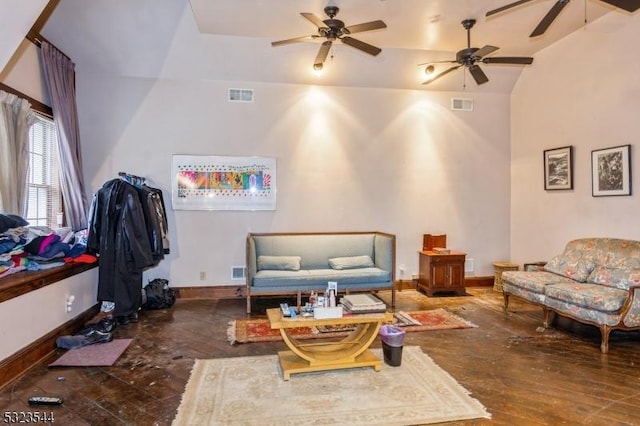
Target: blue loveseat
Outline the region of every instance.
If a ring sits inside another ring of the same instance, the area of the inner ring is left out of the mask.
[[[640,241],[606,238],[584,238],[571,241],[567,244],[563,253],[553,257],[540,271],[508,271],[502,273],[503,285],[504,307],[506,313],[511,295],[542,306],[544,313],[543,324],[545,328],[550,325],[555,313],[581,322],[597,326],[601,332],[601,353],[607,353],[609,344],[609,335],[612,330],[640,330]]]
[[[246,257],[247,273],[246,288],[247,314],[251,313],[251,297],[256,296],[279,295],[295,295],[300,305],[302,294],[313,291],[324,291],[329,281],[338,282],[338,293],[374,291],[392,289],[392,306],[395,306],[395,235],[379,232],[342,232],[328,233],[249,233],[246,240]]]

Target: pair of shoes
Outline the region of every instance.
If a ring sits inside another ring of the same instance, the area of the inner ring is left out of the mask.
[[[87,340],[88,344],[92,344],[103,343],[109,342],[113,340],[113,337],[111,333],[104,333],[97,330],[92,330],[84,336]]]
[[[100,312],[93,317],[93,318],[86,322],[86,325],[98,324],[101,321],[105,319],[112,319],[113,317],[113,313],[112,311],[106,312],[104,311],[100,311]]]
[[[131,323],[137,323],[139,320],[138,314],[139,313],[135,312],[133,313],[128,315],[118,316],[116,318],[117,324],[120,325],[125,325]]]

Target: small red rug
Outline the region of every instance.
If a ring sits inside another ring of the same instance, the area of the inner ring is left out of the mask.
[[[394,324],[400,326],[407,332],[427,331],[453,329],[474,328],[478,326],[444,309],[440,308],[434,310],[406,312],[399,312],[395,319]],[[279,330],[271,329],[267,318],[251,318],[230,321],[227,331],[227,338],[231,344],[240,343],[280,341],[281,337]],[[344,326],[340,328],[336,328],[321,331],[314,327],[301,327],[288,330],[297,339],[307,339],[345,336],[354,328],[351,326]],[[402,317],[408,315],[413,323],[403,323]]]

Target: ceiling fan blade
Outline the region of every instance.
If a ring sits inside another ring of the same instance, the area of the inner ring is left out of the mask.
[[[533,63],[534,58],[530,57],[490,57],[488,58],[483,58],[481,61],[486,64],[517,64],[528,65]]]
[[[315,68],[319,67],[321,70],[323,63],[324,63],[332,45],[332,41],[327,41],[323,42],[318,52],[314,62],[314,68]]]
[[[640,8],[640,0],[602,0],[603,2],[619,8],[629,12],[633,12]]]
[[[301,13],[301,15],[319,28],[327,27],[327,25],[319,17],[312,13]]]
[[[378,20],[346,27],[346,33],[351,34],[367,31],[385,28],[387,27],[385,23],[381,20]]]
[[[528,2],[532,0],[520,0],[515,2],[514,2],[498,8],[493,10],[488,11],[485,16],[487,17],[501,12],[520,5]]]
[[[288,39],[277,41],[271,43],[272,47],[276,47],[278,46],[300,42],[309,41],[319,37],[318,35],[308,35],[310,36],[305,36]]]
[[[499,49],[498,47],[487,45],[485,45],[485,46],[475,51],[472,56],[478,59],[483,57]]]
[[[541,35],[546,31],[551,24],[556,18],[563,9],[569,2],[571,0],[558,0],[549,11],[530,35],[529,37],[533,37]]]
[[[442,61],[435,61],[423,63],[417,64],[417,66],[421,66],[433,64],[446,63],[457,63],[457,61],[455,60],[444,60]]]
[[[421,84],[425,85],[428,84],[434,81],[451,72],[461,67],[463,65],[457,65],[446,70],[441,73],[434,76],[428,79]]]
[[[358,49],[364,52],[374,56],[378,55],[381,51],[381,49],[377,47],[361,41],[350,37],[346,36],[341,38],[342,42],[350,46]]]
[[[472,76],[477,84],[480,85],[485,83],[489,81],[488,77],[486,75],[479,66],[474,64],[474,65],[469,66],[469,71]]]

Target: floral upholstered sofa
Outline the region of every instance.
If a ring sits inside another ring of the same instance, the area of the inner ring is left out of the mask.
[[[503,284],[504,308],[506,313],[511,295],[542,306],[544,313],[544,328],[549,327],[556,313],[580,322],[598,326],[601,332],[601,353],[607,353],[610,332],[615,329],[628,330],[640,329],[640,248],[640,241],[606,238],[585,238],[571,241],[567,244],[563,253],[554,257],[540,271],[512,271],[502,272]]]

